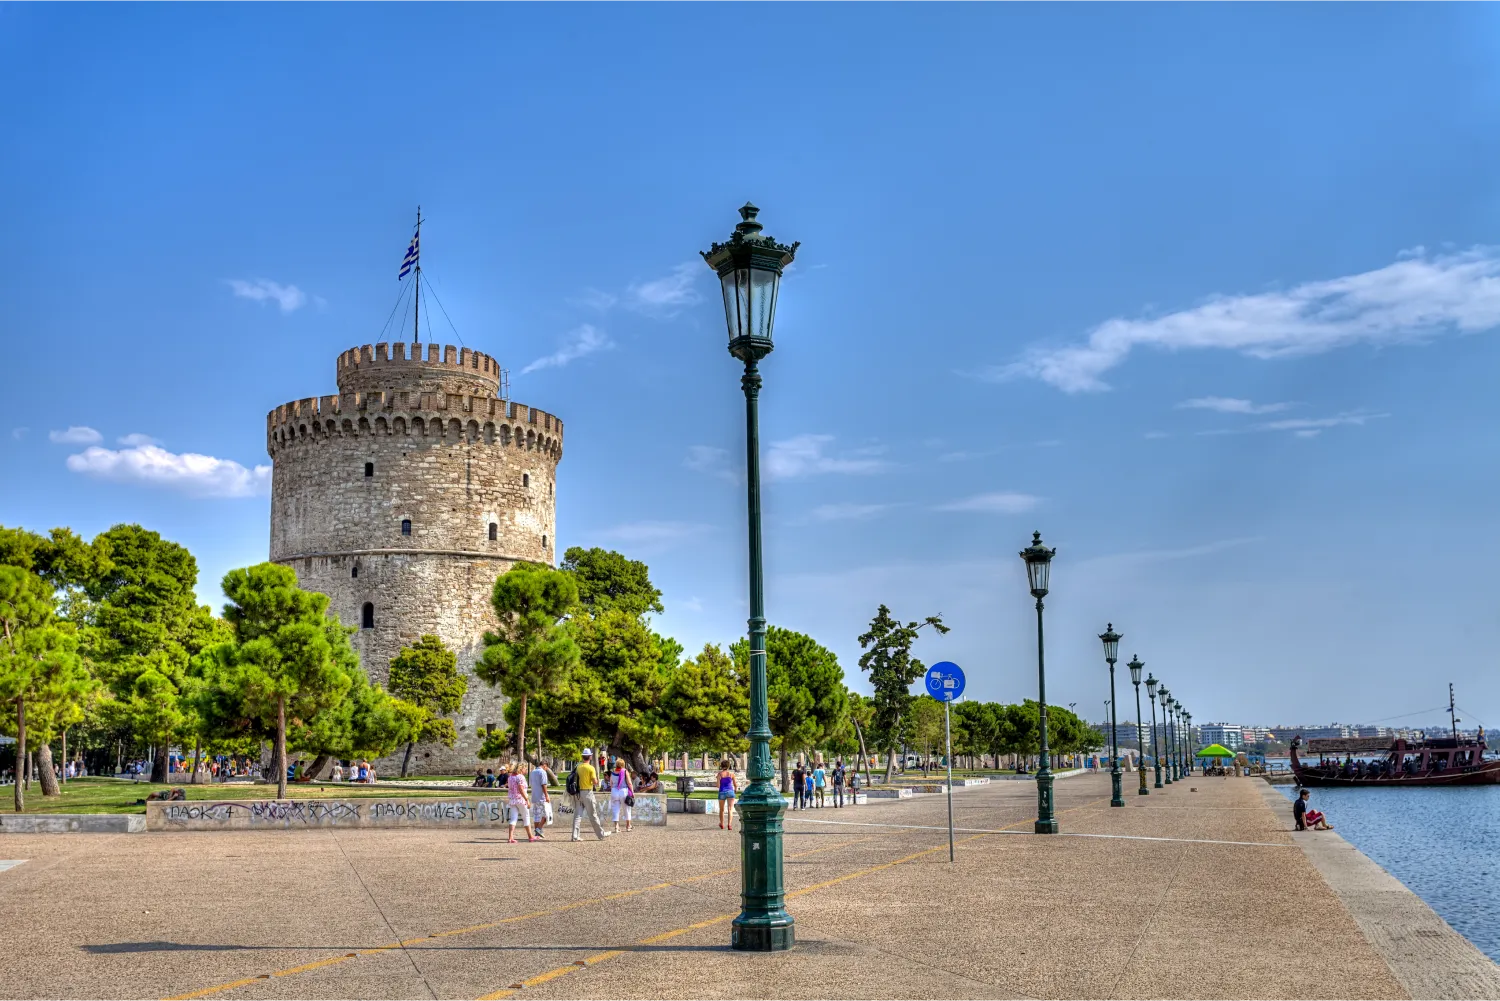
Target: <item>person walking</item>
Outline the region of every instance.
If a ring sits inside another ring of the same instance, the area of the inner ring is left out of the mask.
[[[814,772],[810,762],[804,772],[803,804],[803,808],[806,809],[813,807],[814,776]]]
[[[730,767],[729,760],[721,761],[718,778],[719,825],[721,829],[733,830],[732,824],[735,800],[737,796],[737,781]]]
[[[845,769],[841,758],[836,760],[832,778],[834,808],[841,808],[843,804],[843,793],[845,782]]]
[[[532,819],[537,839],[544,839],[544,828],[553,821],[553,810],[548,787],[554,777],[539,759],[536,766],[530,773],[530,784]]]
[[[794,801],[792,809],[796,810],[805,808],[803,800],[804,779],[806,774],[803,764],[799,758],[793,770],[792,781]]]
[[[632,810],[634,803],[634,793],[629,772],[621,759],[615,758],[610,780],[610,801],[614,834],[619,832],[619,822],[623,813],[625,823],[625,833],[632,831]]]
[[[598,774],[592,762],[592,752],[589,747],[581,750],[581,760],[569,777],[568,790],[571,796],[574,814],[571,841],[582,841],[580,834],[582,821],[585,814],[600,841],[612,833],[603,830],[595,795],[599,782]]]
[[[508,843],[516,843],[515,829],[518,822],[524,823],[528,834],[528,841],[536,841],[536,835],[533,825],[526,778],[523,763],[517,762],[511,765],[507,781],[508,831]]]
[[[813,773],[816,804],[817,808],[822,808],[826,805],[825,790],[827,779],[826,772],[823,763],[819,761]]]

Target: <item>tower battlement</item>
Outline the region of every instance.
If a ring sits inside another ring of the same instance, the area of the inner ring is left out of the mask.
[[[466,347],[449,345],[390,342],[364,345],[346,350],[337,356],[336,377],[340,393],[405,390],[413,392],[441,392],[466,395],[495,396],[500,386],[501,368],[493,357]]]
[[[550,454],[556,461],[561,459],[563,422],[553,415],[527,405],[486,396],[459,396],[441,393],[395,392],[348,393],[305,398],[278,406],[267,416],[267,451],[274,457],[281,448],[295,443],[365,435],[400,436],[502,444]]]

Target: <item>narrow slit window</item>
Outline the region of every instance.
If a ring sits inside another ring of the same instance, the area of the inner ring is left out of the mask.
[[[364,478],[373,478],[374,472],[374,462],[366,462],[364,465]]]
[[[361,622],[361,629],[373,629],[374,625],[374,606],[372,602],[367,602],[362,605]]]
[[[523,473],[523,488],[529,488],[529,473]]]
[[[547,548],[547,536],[544,534],[542,537],[542,546],[544,550]]]
[[[403,519],[401,523],[401,534],[404,536],[410,536],[412,533],[412,523],[410,519]]]
[[[359,574],[359,567],[357,564],[352,567],[351,572],[351,578],[357,578]]]
[[[489,541],[497,541],[498,537],[498,523],[490,522],[488,528],[488,537]]]

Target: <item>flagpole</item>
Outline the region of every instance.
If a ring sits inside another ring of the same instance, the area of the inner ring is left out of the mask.
[[[420,277],[421,271],[419,257],[415,267],[415,297],[414,320],[414,344],[419,343],[420,291]],[[419,256],[420,250],[420,228],[421,222],[420,207],[418,205],[416,227],[416,241]]]

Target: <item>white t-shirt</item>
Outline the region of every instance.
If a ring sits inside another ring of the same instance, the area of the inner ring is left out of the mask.
[[[530,773],[531,794],[533,803],[542,803],[547,795],[547,774],[544,768],[539,766]]]

